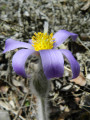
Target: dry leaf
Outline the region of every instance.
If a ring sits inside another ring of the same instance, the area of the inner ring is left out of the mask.
[[[90,1],[88,0],[88,2],[80,9],[83,10],[84,10],[84,11],[88,9],[90,6]]]
[[[0,92],[4,94],[6,94],[8,92],[9,88],[9,86],[1,86],[0,88]]]
[[[18,81],[13,79],[12,81],[13,85],[17,86],[15,87],[23,86],[23,82],[22,81]]]
[[[14,111],[11,107],[10,104],[9,105],[6,101],[5,103],[2,101],[0,101],[0,107],[1,107],[7,110],[8,111],[10,111],[16,115],[17,115],[18,111]],[[20,115],[19,114],[19,118],[23,119],[21,120],[27,120],[25,119]]]
[[[86,80],[82,73],[80,72],[79,76],[76,78],[69,81],[76,83],[74,84],[77,84],[81,86],[85,86],[86,82]]]
[[[0,101],[0,107],[1,107],[7,110],[11,110],[12,109],[10,105],[11,104],[9,104],[6,102]]]
[[[21,90],[25,93],[29,92],[28,91],[28,88],[25,86],[23,81],[18,81],[14,79],[12,81],[13,85],[15,85],[17,87],[22,87],[23,89]]]
[[[9,103],[14,110],[16,108],[15,104],[13,100],[10,100]]]

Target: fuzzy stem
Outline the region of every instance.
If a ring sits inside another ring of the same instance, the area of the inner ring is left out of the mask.
[[[48,79],[46,78],[43,71],[40,56],[38,60],[36,59],[37,60],[36,64],[34,63],[36,62],[31,62],[31,69],[32,71],[30,75],[31,75],[30,86],[31,89],[33,94],[35,94],[37,98],[37,120],[49,120],[48,116],[49,116],[48,106],[47,99],[48,93],[50,89],[50,80],[46,80]],[[35,61],[35,59],[33,60]]]
[[[48,106],[47,108],[47,103],[45,99],[46,98],[38,97],[37,98],[37,110],[38,118],[36,119],[41,120],[49,120],[48,115],[48,108],[47,110]]]

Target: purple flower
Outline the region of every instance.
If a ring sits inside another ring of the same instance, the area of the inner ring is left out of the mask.
[[[14,39],[7,39],[5,45],[5,50],[2,52],[4,53],[8,51],[13,50],[17,48],[23,48],[25,49],[18,50],[13,57],[12,61],[12,65],[15,72],[19,75],[24,76],[22,77],[27,77],[26,73],[25,72],[25,63],[28,57],[36,52],[40,54],[42,62],[42,66],[43,66],[44,73],[48,80],[49,79],[55,77],[62,77],[64,72],[64,60],[63,55],[67,58],[70,64],[72,70],[73,76],[73,78],[75,78],[79,75],[80,69],[78,62],[75,59],[70,51],[65,49],[56,49],[56,47],[57,47],[64,42],[67,38],[71,36],[72,39],[75,40],[76,40],[77,36],[77,34],[72,33],[65,30],[60,30],[53,35],[52,32],[49,36],[47,33],[43,33],[39,32],[40,33],[35,33],[35,35],[29,41],[29,43],[22,42],[13,40]]]

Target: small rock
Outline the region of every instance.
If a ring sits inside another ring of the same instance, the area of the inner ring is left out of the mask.
[[[8,112],[3,110],[0,110],[0,120],[10,120],[10,117]]]
[[[24,16],[29,17],[30,16],[28,11],[25,11],[24,14]]]

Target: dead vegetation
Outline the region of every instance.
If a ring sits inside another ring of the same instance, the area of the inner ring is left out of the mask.
[[[4,51],[5,41],[7,38],[11,38],[27,42],[35,32],[43,32],[43,28],[45,21],[47,21],[49,25],[49,33],[52,32],[54,33],[60,29],[65,29],[69,31],[77,33],[79,35],[77,40],[78,41],[74,42],[69,39],[61,46],[59,47],[70,49],[78,61],[80,65],[81,73],[79,77],[75,79],[71,80],[71,76],[70,65],[69,67],[67,61],[65,61],[65,70],[63,78],[57,78],[52,80],[51,86],[51,90],[49,94],[49,99],[48,99],[50,106],[50,116],[51,120],[90,120],[90,14],[89,16],[90,8],[90,1],[88,0],[40,0],[29,0],[17,0],[13,1],[9,0],[0,0],[0,114],[6,114],[6,116],[3,120],[35,120],[36,118],[36,97],[32,94],[30,89],[29,86],[29,80],[16,75],[16,74],[12,69],[11,61],[13,54],[16,51],[9,52],[5,54],[2,54],[3,49]],[[0,120],[1,120],[3,119],[1,117]]]

